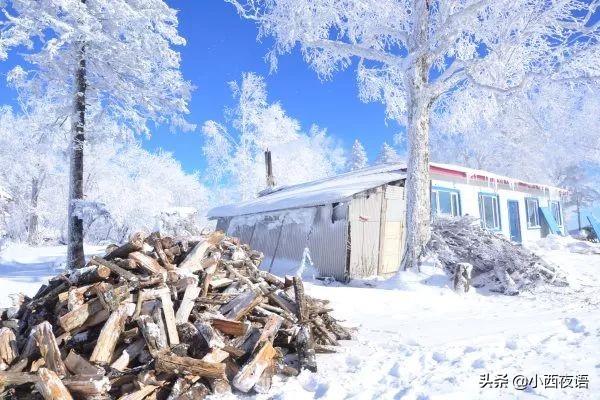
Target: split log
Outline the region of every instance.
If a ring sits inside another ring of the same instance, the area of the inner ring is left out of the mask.
[[[161,350],[166,348],[167,346],[166,338],[161,335],[160,329],[154,321],[152,317],[145,315],[141,315],[138,320],[139,327],[151,354],[156,354]]]
[[[195,283],[188,284],[185,290],[184,296],[176,315],[176,323],[178,324],[183,323],[188,321],[191,312],[195,304],[195,300],[197,299],[201,292],[201,288],[197,286],[197,282],[193,282]]]
[[[117,400],[143,400],[146,398],[158,389],[158,386],[151,385],[147,385],[142,387],[134,392],[122,396]]]
[[[160,265],[157,260],[144,254],[140,252],[134,252],[128,255],[128,259],[133,259],[140,267],[148,272],[153,275],[165,274],[168,271]]]
[[[77,375],[84,375],[88,376],[95,375],[102,375],[106,372],[100,367],[96,366],[92,364],[86,359],[78,354],[72,349],[64,360],[64,363],[66,367],[72,374]]]
[[[274,360],[270,360],[270,362],[266,369],[264,370],[259,379],[256,383],[253,388],[255,392],[260,394],[264,394],[268,393],[271,388],[272,384],[272,380],[275,373],[275,364]]]
[[[212,326],[223,333],[234,336],[238,337],[244,335],[248,327],[248,325],[242,322],[238,321],[221,318],[213,318],[211,321]]]
[[[130,240],[126,243],[118,247],[105,256],[104,258],[109,261],[116,258],[120,258],[122,259],[127,258],[128,255],[133,252],[141,251],[144,245],[145,235],[138,232],[131,236]]]
[[[204,361],[189,357],[181,357],[170,354],[163,353],[158,355],[155,361],[155,367],[157,372],[174,373],[178,375],[191,375],[210,378],[219,378],[225,376],[225,364],[221,363],[213,363]]]
[[[108,267],[101,265],[90,265],[83,268],[77,269],[71,274],[69,278],[74,284],[81,285],[85,285],[94,283],[106,280],[109,278],[111,271]]]
[[[178,400],[201,400],[205,398],[210,394],[210,391],[203,383],[199,382],[194,384],[186,391],[182,395],[178,397]]]
[[[248,393],[259,380],[264,371],[270,366],[273,358],[276,354],[276,352],[270,343],[266,342],[260,349],[242,368],[236,375],[232,383],[235,388],[243,392]]]
[[[161,238],[159,237],[158,237],[153,240],[154,248],[156,254],[161,262],[163,267],[167,270],[173,270],[176,268],[169,260],[164,250]]]
[[[111,387],[110,381],[106,376],[94,375],[75,375],[62,380],[64,384],[70,392],[82,396],[87,399],[104,395],[110,391]]]
[[[50,369],[61,377],[66,375],[67,371],[61,357],[60,351],[55,337],[52,330],[52,327],[49,322],[45,321],[35,327],[32,334],[35,339],[36,343],[48,369]]]
[[[109,268],[112,272],[126,280],[132,282],[138,282],[139,278],[131,272],[125,269],[120,267],[116,264],[98,257],[94,256],[90,262],[94,265],[101,265]]]
[[[38,372],[38,380],[35,384],[36,387],[45,400],[71,400],[73,399],[70,393],[59,378],[54,371],[45,368],[41,368]]]
[[[124,327],[127,317],[132,316],[135,309],[134,303],[128,303],[120,306],[113,312],[103,327],[97,341],[96,345],[90,358],[90,362],[102,365],[110,364],[117,342]]]
[[[228,319],[239,320],[243,317],[264,300],[264,298],[256,293],[252,291],[243,292],[228,303],[224,305],[220,308],[220,312]]]
[[[219,348],[223,348],[225,345],[224,341],[220,334],[213,328],[211,324],[205,321],[198,321],[195,325],[199,333],[204,339],[208,345],[208,347],[212,349]]]
[[[218,232],[213,233],[202,241],[195,245],[193,249],[189,252],[183,261],[179,264],[179,269],[186,269],[192,271],[197,270],[202,260],[205,256],[207,251],[213,246],[220,242],[224,236],[221,232]]]
[[[0,392],[5,388],[11,386],[18,386],[27,384],[36,383],[39,379],[37,375],[35,374],[23,372],[14,372],[0,371]]]
[[[166,292],[162,292],[160,297],[161,301],[165,324],[168,335],[169,342],[171,346],[179,344],[179,339],[177,329],[173,303],[171,299],[170,293]]]
[[[314,348],[314,344],[309,324],[307,319],[308,315],[308,311],[306,303],[303,284],[301,279],[295,276],[293,280],[297,309],[297,315],[300,327],[296,336],[296,343],[299,365],[300,370],[307,369],[312,372],[317,372],[316,356]]]
[[[122,371],[126,370],[129,365],[143,350],[146,345],[145,339],[140,338],[128,346],[123,350],[121,355],[111,364],[111,368],[115,370]]]
[[[212,279],[209,284],[210,289],[218,289],[226,287],[230,285],[234,282],[234,280],[227,278],[221,278],[217,279]]]
[[[110,311],[114,311],[118,308],[120,304],[130,296],[129,289],[128,285],[122,285],[118,287],[114,288],[111,284],[105,283],[101,283],[95,286],[95,292],[98,298],[102,304],[104,308]]]
[[[16,336],[13,330],[5,327],[0,329],[0,361],[4,363],[8,367],[19,355]]]

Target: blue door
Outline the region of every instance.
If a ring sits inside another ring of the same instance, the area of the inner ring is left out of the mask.
[[[516,242],[521,243],[522,241],[520,220],[519,211],[519,205],[518,201],[513,200],[509,200],[508,203],[509,227],[510,233],[510,240]]]

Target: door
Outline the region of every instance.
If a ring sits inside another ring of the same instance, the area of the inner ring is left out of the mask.
[[[509,200],[508,205],[509,223],[510,237],[511,241],[522,243],[521,228],[519,210],[519,205],[518,201],[513,200]]]

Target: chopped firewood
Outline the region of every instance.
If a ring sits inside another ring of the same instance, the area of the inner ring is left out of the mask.
[[[92,398],[96,396],[104,395],[112,388],[108,377],[99,375],[76,375],[63,379],[63,383],[69,391],[85,398]]]
[[[295,292],[297,310],[297,316],[300,324],[300,328],[296,336],[296,343],[300,370],[307,369],[315,373],[317,369],[313,338],[312,337],[310,326],[307,320],[308,313],[302,280],[297,277],[293,277],[293,284]]]
[[[59,318],[59,322],[61,327],[66,331],[71,331],[82,326],[87,321],[90,316],[94,315],[100,311],[104,308],[102,303],[98,298],[94,298],[81,306],[71,311]]]
[[[93,257],[86,267],[53,278],[32,298],[23,297],[17,306],[0,313],[0,392],[7,389],[6,395],[32,393],[28,398],[65,399],[76,398],[102,400],[184,400],[201,399],[210,395],[243,392],[268,393],[275,375],[297,375],[300,368],[316,369],[315,352],[332,352],[339,341],[349,339],[352,333],[331,316],[329,302],[308,297],[299,278],[285,280],[258,269],[263,256],[238,240],[217,233],[195,238],[171,239],[155,235],[134,237],[124,245],[111,247],[105,257]],[[299,369],[284,364],[290,354],[298,354]]]
[[[72,374],[77,375],[102,375],[105,371],[100,367],[96,366],[92,364],[86,359],[78,354],[72,349],[64,360],[64,363],[66,367]]]
[[[197,282],[188,284],[185,290],[184,296],[176,315],[176,323],[179,324],[188,321],[191,312],[195,304],[195,300],[197,299],[201,292],[201,288],[197,286]]]
[[[130,362],[138,356],[143,350],[146,344],[144,339],[140,338],[128,346],[124,349],[119,357],[111,364],[111,368],[119,371],[123,371],[129,366]]]
[[[252,310],[255,307],[263,301],[263,297],[252,291],[243,292],[228,303],[224,305],[220,308],[220,312],[227,318],[235,320],[239,320]]]
[[[49,322],[45,321],[35,327],[32,333],[33,337],[34,337],[38,347],[47,367],[48,368],[60,376],[65,376],[67,372],[61,357],[60,351],[55,337],[52,330],[52,327]]]
[[[266,342],[246,364],[242,368],[235,377],[232,383],[235,388],[246,393],[257,383],[265,369],[271,365],[271,362],[276,353],[270,342]]]
[[[224,376],[225,372],[225,364],[219,363],[208,362],[189,357],[181,357],[164,353],[158,355],[155,361],[155,369],[160,372],[172,373],[180,375],[192,375],[211,378],[219,378]]]
[[[113,312],[102,329],[97,341],[96,345],[90,358],[90,362],[102,365],[110,363],[115,348],[125,324],[127,317],[133,315],[135,308],[132,302],[120,306]]]
[[[118,398],[120,399],[117,400],[142,400],[144,399],[158,389],[158,387],[156,386],[151,385],[147,385],[134,392],[125,395]]]
[[[134,252],[128,255],[128,259],[132,259],[143,269],[154,275],[166,273],[166,269],[161,266],[156,259],[155,259],[140,252]]]
[[[0,361],[7,367],[17,358],[19,354],[17,345],[16,336],[13,330],[5,327],[0,329]]]
[[[73,398],[57,374],[53,371],[42,367],[38,372],[38,379],[35,385],[38,390],[45,400],[72,400]]]
[[[145,237],[143,233],[137,232],[131,236],[130,240],[124,244],[114,249],[105,256],[104,259],[111,260],[117,258],[125,259],[130,253],[139,251],[143,249]]]
[[[242,336],[247,331],[248,325],[242,322],[221,318],[213,318],[211,321],[212,326],[223,333],[228,335],[237,336]]]

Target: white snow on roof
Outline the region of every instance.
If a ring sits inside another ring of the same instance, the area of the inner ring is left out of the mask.
[[[406,178],[405,168],[404,164],[383,164],[311,182],[286,187],[276,188],[270,193],[252,200],[217,207],[209,211],[207,216],[210,218],[227,217],[275,211],[287,209],[308,207],[333,203],[347,200],[356,194],[395,181]]]
[[[268,192],[264,191],[262,196],[252,200],[222,206],[214,208],[207,213],[208,218],[230,217],[244,215],[323,205],[347,200],[356,194],[394,181],[405,179],[406,175],[406,165],[399,163],[386,163],[319,180],[291,186],[274,188]],[[491,184],[508,183],[515,191],[518,184],[534,187],[544,190],[553,190],[564,193],[564,189],[562,189],[542,184],[531,183],[485,171],[455,165],[439,163],[430,163],[430,166],[463,173],[467,179],[481,177],[487,179]]]

